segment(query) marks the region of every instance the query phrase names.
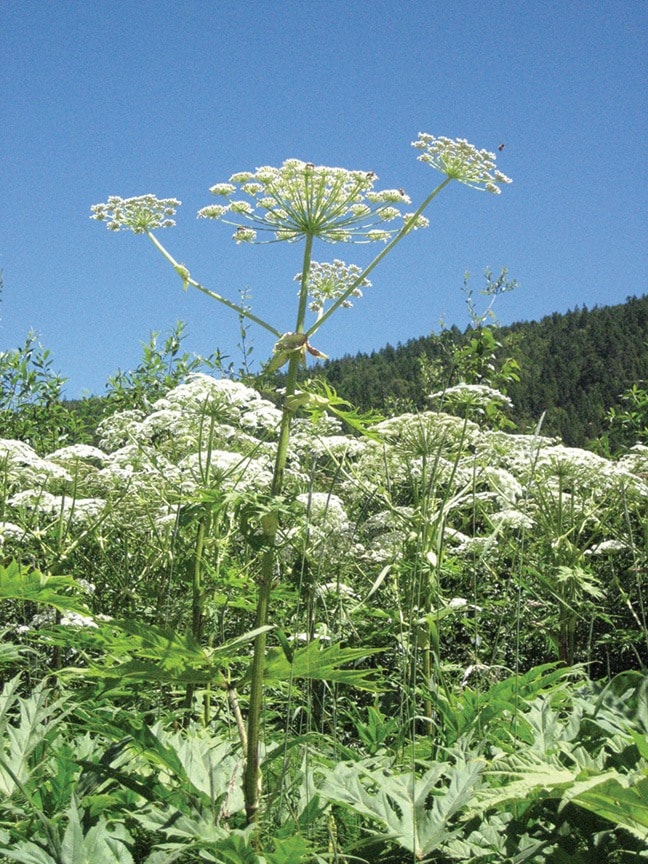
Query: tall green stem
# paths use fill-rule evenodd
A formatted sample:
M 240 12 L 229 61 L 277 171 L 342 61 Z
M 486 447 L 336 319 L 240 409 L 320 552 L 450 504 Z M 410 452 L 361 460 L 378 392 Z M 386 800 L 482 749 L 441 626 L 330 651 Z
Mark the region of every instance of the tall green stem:
M 192 619 L 191 634 L 194 641 L 199 644 L 202 638 L 203 608 L 204 599 L 203 592 L 203 576 L 205 540 L 209 532 L 211 523 L 211 513 L 201 517 L 198 528 L 194 554 L 192 578 Z M 186 712 L 185 721 L 188 725 L 196 685 L 188 683 L 185 694 L 185 706 Z
M 251 675 L 251 683 L 248 714 L 247 739 L 247 755 L 243 781 L 246 815 L 248 824 L 255 822 L 258 814 L 261 784 L 259 751 L 266 641 L 266 630 L 255 639 Z M 269 619 L 270 603 L 275 567 L 276 554 L 275 543 L 279 522 L 278 512 L 272 511 L 261 520 L 264 539 L 264 550 L 262 555 L 255 628 L 265 627 Z M 281 494 L 289 444 L 292 413 L 288 401 L 295 394 L 300 354 L 294 351 L 289 360 L 285 395 L 270 496 L 276 497 Z M 295 332 L 303 333 L 307 305 L 308 283 L 313 241 L 312 236 L 307 236 L 305 245 L 299 304 Z

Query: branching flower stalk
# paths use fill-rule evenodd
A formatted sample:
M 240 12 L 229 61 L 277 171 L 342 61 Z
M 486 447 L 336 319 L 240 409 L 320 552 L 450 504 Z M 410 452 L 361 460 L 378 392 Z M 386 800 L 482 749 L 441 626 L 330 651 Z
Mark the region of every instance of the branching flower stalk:
M 182 264 L 178 263 L 160 242 L 150 229 L 146 228 L 143 232 L 151 241 L 166 259 L 170 262 L 182 281 L 184 290 L 191 286 L 226 306 L 243 318 L 251 320 L 277 337 L 281 335 L 280 331 L 275 328 L 263 319 L 255 315 L 246 307 L 238 304 L 207 288 L 192 278 L 187 268 Z
M 386 246 L 335 301 L 317 320 L 306 333 L 309 339 L 340 306 L 344 306 L 352 295 L 357 291 L 370 274 L 378 265 L 408 233 L 420 227 L 427 227 L 427 221 L 422 217 L 423 213 L 438 194 L 450 183 L 453 178 L 448 177 L 438 185 L 413 214 L 409 215 L 400 231 L 390 240 Z
M 256 820 L 261 792 L 260 785 L 259 747 L 263 692 L 263 682 L 267 633 L 264 629 L 256 638 L 251 673 L 251 682 L 248 713 L 247 742 L 247 753 L 243 781 L 248 823 Z M 274 511 L 263 517 L 262 526 L 265 547 L 261 558 L 261 574 L 255 624 L 255 628 L 265 627 L 269 620 L 270 601 L 275 572 L 275 542 L 279 524 L 278 516 Z M 292 411 L 285 401 L 281 422 L 270 495 L 274 498 L 281 494 L 289 444 Z M 308 297 L 308 279 L 313 241 L 313 236 L 307 236 L 305 245 L 303 266 L 295 333 L 303 333 Z M 286 385 L 286 401 L 295 394 L 300 355 L 296 350 L 290 357 Z
M 413 213 L 401 213 L 400 205 L 411 203 L 403 189 L 374 190 L 375 173 L 320 166 L 290 158 L 278 168 L 267 166 L 233 175 L 228 183 L 219 183 L 209 190 L 225 202 L 200 209 L 198 216 L 222 221 L 235 227 L 233 238 L 237 244 L 305 240 L 295 330 L 284 333 L 243 307 L 194 281 L 186 267 L 176 261 L 152 232 L 172 225 L 177 199 L 158 199 L 152 194 L 124 200 L 115 196 L 92 208 L 92 218 L 107 222 L 109 230 L 145 233 L 180 276 L 185 290 L 190 285 L 227 306 L 243 318 L 251 320 L 278 337 L 269 369 L 288 365 L 284 399 L 270 495 L 276 501 L 282 493 L 299 367 L 307 353 L 324 356 L 309 344 L 309 339 L 340 307 L 348 306 L 351 296 L 358 296 L 369 275 L 408 233 L 429 224 L 423 213 L 435 197 L 453 180 L 494 193 L 500 193 L 499 185 L 511 181 L 495 169 L 495 156 L 464 141 L 421 134 L 412 146 L 423 151 L 419 159 L 447 175 Z M 248 823 L 256 823 L 261 793 L 259 751 L 266 641 L 266 629 L 256 637 L 252 665 L 247 727 L 247 755 L 243 784 Z M 338 289 L 329 290 L 325 296 L 310 285 L 314 240 L 330 243 L 387 243 L 364 270 L 336 261 L 334 267 L 346 274 Z M 263 547 L 255 628 L 265 628 L 270 618 L 270 603 L 277 561 L 275 545 L 279 522 L 278 507 L 262 516 Z M 318 319 L 307 330 L 306 317 L 309 307 L 309 293 L 313 298 L 312 308 Z M 325 265 L 315 264 L 313 270 L 321 277 Z M 333 300 L 325 312 L 324 300 Z M 257 241 L 258 233 L 268 239 Z

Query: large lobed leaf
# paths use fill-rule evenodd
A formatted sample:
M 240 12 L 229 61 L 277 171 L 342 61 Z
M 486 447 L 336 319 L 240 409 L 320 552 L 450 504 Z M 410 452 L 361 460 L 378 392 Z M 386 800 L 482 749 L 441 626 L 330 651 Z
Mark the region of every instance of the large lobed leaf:
M 338 643 L 323 649 L 319 640 L 313 640 L 306 646 L 289 653 L 281 647 L 268 652 L 265 669 L 265 682 L 270 684 L 298 679 L 320 680 L 339 683 L 374 692 L 379 692 L 387 688 L 376 678 L 380 670 L 348 669 L 342 667 L 365 659 L 374 654 L 379 653 L 384 649 L 362 648 L 343 648 Z
M 88 615 L 87 607 L 80 598 L 81 593 L 79 587 L 74 579 L 68 576 L 61 576 L 47 575 L 14 561 L 6 567 L 0 565 L 0 600 L 16 600 L 43 604 L 48 605 L 62 612 L 73 612 L 83 615 Z
M 396 774 L 387 769 L 381 770 L 364 763 L 339 763 L 331 772 L 326 772 L 324 782 L 318 791 L 322 797 L 347 806 L 377 822 L 382 828 L 386 836 L 411 852 L 420 861 L 455 835 L 458 829 L 452 826 L 452 821 L 471 801 L 481 781 L 484 765 L 482 760 L 474 759 L 469 761 L 460 761 L 454 766 L 441 763 L 434 764 L 419 778 L 413 773 Z

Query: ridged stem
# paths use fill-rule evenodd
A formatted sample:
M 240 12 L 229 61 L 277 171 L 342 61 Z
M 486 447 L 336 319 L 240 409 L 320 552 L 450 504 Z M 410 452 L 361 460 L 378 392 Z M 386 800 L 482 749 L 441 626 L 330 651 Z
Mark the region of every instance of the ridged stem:
M 247 729 L 247 754 L 243 780 L 246 815 L 249 825 L 257 821 L 261 791 L 260 757 L 259 753 L 266 643 L 266 630 L 255 638 L 252 666 Z M 271 595 L 275 572 L 276 551 L 275 546 L 276 535 L 279 527 L 279 517 L 277 511 L 272 511 L 261 520 L 264 540 L 256 615 L 255 628 L 265 627 L 269 620 Z M 292 413 L 288 401 L 295 394 L 300 353 L 296 351 L 290 355 L 279 437 L 271 487 L 271 495 L 274 499 L 281 494 L 289 444 Z M 295 332 L 303 333 L 307 307 L 308 283 L 313 241 L 312 236 L 307 236 L 305 245 L 299 304 Z

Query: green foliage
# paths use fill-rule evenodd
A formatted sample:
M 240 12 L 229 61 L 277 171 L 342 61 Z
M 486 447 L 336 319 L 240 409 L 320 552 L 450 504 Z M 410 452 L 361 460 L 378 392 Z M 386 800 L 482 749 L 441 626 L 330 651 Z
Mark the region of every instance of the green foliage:
M 456 351 L 453 360 L 455 374 L 458 380 L 470 384 L 486 384 L 500 390 L 505 393 L 505 386 L 514 381 L 520 381 L 519 363 L 511 358 L 506 359 L 501 365 L 497 362 L 497 352 L 503 345 L 497 341 L 491 328 L 480 326 L 469 334 L 468 342 Z
M 625 409 L 619 394 L 629 392 L 639 382 L 648 378 L 648 353 L 645 334 L 648 329 L 648 296 L 628 298 L 627 302 L 617 306 L 575 310 L 564 314 L 554 314 L 536 322 L 523 322 L 500 327 L 479 320 L 462 333 L 455 327 L 393 347 L 389 345 L 376 352 L 329 361 L 318 367 L 318 374 L 325 378 L 339 394 L 362 410 L 372 409 L 388 413 L 428 408 L 427 395 L 456 384 L 454 365 L 457 349 L 466 353 L 467 372 L 473 375 L 493 364 L 488 355 L 495 349 L 495 369 L 507 377 L 505 391 L 514 403 L 510 418 L 520 431 L 532 431 L 543 416 L 543 433 L 560 436 L 570 446 L 584 446 L 600 437 L 606 429 L 606 413 L 612 409 L 623 414 Z M 480 346 L 480 330 L 489 332 L 499 345 Z M 611 440 L 611 452 L 623 444 Z M 631 413 L 641 408 L 630 403 L 627 408 Z
M 370 428 L 384 418 L 376 412 L 372 411 L 360 413 L 346 400 L 339 397 L 333 388 L 324 380 L 320 380 L 301 382 L 299 392 L 292 397 L 288 403 L 291 411 L 302 411 L 309 415 L 315 423 L 320 420 L 327 412 L 338 418 L 347 426 L 362 435 L 379 440 L 379 436 Z
M 185 323 L 179 321 L 165 336 L 162 344 L 158 345 L 159 332 L 151 332 L 148 342 L 142 344 L 142 357 L 136 369 L 125 372 L 119 370 L 107 380 L 107 400 L 111 412 L 116 410 L 149 409 L 152 404 L 174 387 L 183 382 L 189 374 L 200 371 L 223 370 L 223 357 L 217 352 L 208 357 L 203 357 L 182 351 L 182 341 L 186 338 Z
M 422 860 L 451 839 L 455 832 L 450 826 L 453 818 L 472 800 L 484 769 L 484 762 L 474 758 L 468 762 L 461 761 L 456 765 L 445 763 L 431 765 L 420 777 L 411 772 L 400 774 L 389 772 L 383 767 L 374 768 L 364 763 L 339 763 L 332 771 L 328 771 L 319 792 L 325 798 L 351 808 L 379 825 L 381 834 L 410 852 L 416 860 Z M 438 787 L 443 779 L 443 789 Z
M 297 679 L 320 680 L 339 683 L 374 692 L 380 691 L 381 686 L 376 680 L 376 671 L 368 673 L 364 670 L 350 670 L 339 668 L 364 659 L 374 654 L 379 653 L 381 649 L 361 648 L 344 648 L 338 645 L 322 648 L 315 639 L 309 645 L 291 652 L 288 657 L 283 649 L 274 649 L 268 656 L 265 671 L 266 682 L 270 684 Z
M 498 723 L 502 723 L 502 734 L 498 742 L 502 746 L 508 737 L 508 729 L 504 724 L 505 718 L 516 717 L 523 702 L 529 702 L 538 695 L 556 690 L 561 681 L 565 680 L 568 673 L 554 663 L 532 668 L 523 674 L 510 676 L 494 683 L 486 691 L 465 685 L 459 692 L 433 692 L 431 696 L 438 718 L 438 734 L 443 736 L 444 744 L 451 746 L 461 739 L 478 739 L 486 729 L 493 735 Z
M 332 760 L 312 745 L 327 746 L 324 738 L 290 742 L 308 756 L 304 770 L 284 774 L 285 795 L 295 795 L 291 808 L 298 822 L 288 827 L 266 825 L 263 852 L 254 845 L 249 831 L 234 826 L 244 804 L 239 785 L 242 760 L 238 745 L 205 729 L 166 731 L 158 724 L 150 728 L 131 712 L 108 719 L 96 695 L 81 703 L 78 692 L 56 701 L 43 685 L 26 698 L 18 694 L 18 678 L 5 686 L 1 701 L 0 743 L 4 779 L 9 783 L 0 812 L 0 853 L 7 860 L 34 862 L 148 862 L 196 861 L 305 862 L 326 860 L 326 847 L 362 861 L 419 860 L 500 862 L 507 859 L 545 861 L 630 860 L 648 847 L 646 787 L 648 777 L 646 680 L 640 675 L 621 675 L 602 688 L 547 668 L 499 683 L 482 694 L 479 724 L 469 726 L 441 758 L 429 759 L 429 743 L 421 738 L 416 747 L 417 770 L 401 767 L 408 754 L 377 752 L 370 758 L 350 752 Z M 82 740 L 75 735 L 72 716 L 89 730 Z M 149 841 L 134 844 L 142 831 Z
M 120 682 L 124 686 L 151 684 L 196 684 L 224 688 L 226 681 L 222 672 L 238 658 L 237 649 L 256 638 L 258 629 L 245 634 L 216 647 L 204 648 L 197 644 L 189 634 L 183 634 L 149 624 L 143 625 L 133 621 L 112 621 L 106 622 L 99 621 L 78 634 L 64 626 L 46 638 L 50 644 L 72 645 L 90 652 L 102 652 L 101 660 L 90 662 L 89 668 L 74 669 L 71 674 Z
M 434 410 L 379 419 L 355 410 L 328 385 L 310 384 L 291 402 L 293 428 L 281 498 L 267 494 L 280 414 L 272 403 L 239 382 L 199 376 L 168 391 L 162 409 L 153 405 L 107 414 L 96 433 L 100 448 L 67 447 L 41 457 L 19 441 L 2 444 L 0 611 L 5 632 L 4 670 L 9 678 L 0 707 L 0 860 L 93 860 L 158 864 L 237 861 L 268 864 L 374 861 L 576 862 L 640 860 L 648 845 L 646 819 L 648 704 L 643 673 L 648 652 L 643 573 L 648 557 L 645 532 L 645 462 L 639 450 L 614 459 L 566 447 L 539 435 L 511 435 L 476 411 L 467 417 Z M 246 829 L 242 785 L 253 644 L 267 634 L 259 766 L 263 779 L 263 813 L 257 833 Z M 263 525 L 270 518 L 276 526 L 271 588 L 278 626 L 255 626 L 259 562 L 269 548 Z
M 25 787 L 33 778 L 33 773 L 41 767 L 38 763 L 39 752 L 46 741 L 56 735 L 57 726 L 61 721 L 60 711 L 62 702 L 52 700 L 50 693 L 42 683 L 26 699 L 18 696 L 19 678 L 17 677 L 8 681 L 0 697 L 0 734 L 3 738 L 4 745 L 0 759 L 0 789 L 2 794 L 10 798 L 16 792 L 24 794 Z M 13 712 L 18 712 L 18 721 L 15 725 L 11 723 Z
M 79 589 L 74 579 L 66 576 L 57 576 L 44 574 L 37 570 L 12 561 L 7 567 L 0 566 L 0 601 L 9 599 L 24 602 L 44 604 L 52 607 L 60 611 L 68 611 L 77 613 L 81 615 L 87 614 L 89 608 L 78 596 Z
M 26 338 L 23 346 L 12 351 L 2 352 L 0 356 L 0 365 L 2 401 L 1 406 L 3 411 L 15 412 L 28 405 L 38 405 L 49 406 L 59 400 L 65 379 L 52 370 L 53 358 L 50 351 L 44 348 L 37 340 L 37 335 L 32 330 Z
M 7 860 L 16 861 L 26 864 L 133 864 L 133 859 L 126 844 L 131 838 L 122 825 L 116 827 L 110 826 L 106 820 L 101 820 L 84 833 L 82 820 L 76 806 L 72 804 L 62 816 L 68 821 L 64 830 L 52 820 L 48 823 L 48 843 L 20 840 L 2 853 Z
M 54 449 L 71 434 L 79 434 L 80 430 L 62 402 L 62 390 L 66 379 L 54 371 L 52 353 L 41 345 L 36 334 L 32 331 L 27 336 L 23 345 L 16 349 L 0 352 L 0 437 L 19 439 L 31 443 L 37 450 Z
M 620 405 L 610 408 L 607 415 L 608 430 L 606 436 L 608 449 L 615 453 L 630 448 L 636 444 L 648 444 L 648 390 L 644 382 L 634 384 L 619 397 Z

